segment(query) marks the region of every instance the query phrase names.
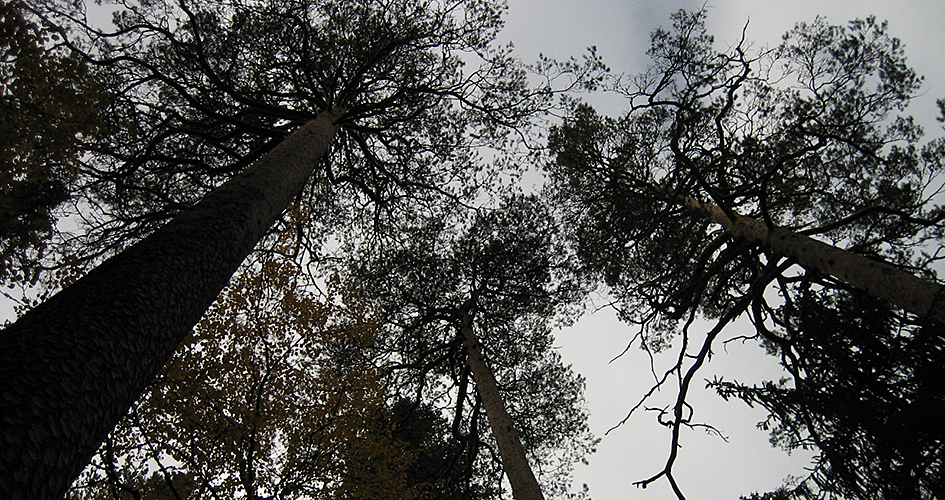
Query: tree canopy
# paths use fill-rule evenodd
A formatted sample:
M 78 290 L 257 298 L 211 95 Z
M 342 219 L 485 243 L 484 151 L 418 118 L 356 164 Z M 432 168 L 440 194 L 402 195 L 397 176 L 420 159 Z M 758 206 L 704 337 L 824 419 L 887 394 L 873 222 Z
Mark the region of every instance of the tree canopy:
M 767 225 L 817 237 L 857 253 L 874 255 L 926 274 L 937 257 L 921 253 L 923 238 L 936 238 L 941 209 L 931 204 L 933 179 L 941 168 L 941 138 L 919 147 L 920 129 L 909 117 L 889 115 L 903 108 L 920 80 L 906 67 L 899 42 L 887 36 L 884 26 L 873 21 L 853 22 L 848 30 L 821 22 L 797 25 L 779 48 L 750 58 L 739 44 L 728 54 L 716 53 L 703 25 L 705 12 L 676 14 L 674 32 L 658 30 L 653 34 L 652 70 L 617 87 L 631 99 L 632 111 L 617 119 L 602 117 L 585 105 L 578 105 L 567 123 L 553 131 L 549 144 L 556 159 L 548 168 L 565 200 L 573 200 L 571 213 L 586 262 L 603 275 L 627 304 L 623 309 L 637 321 L 646 321 L 654 303 L 669 319 L 680 318 L 696 304 L 713 316 L 740 294 L 732 288 L 751 281 L 749 268 L 764 269 L 766 256 L 736 251 L 726 232 L 712 229 L 717 223 L 686 209 L 685 198 L 713 204 L 726 214 L 756 218 Z M 696 289 L 706 292 L 696 301 Z
M 596 445 L 588 429 L 582 401 L 583 380 L 571 372 L 552 349 L 552 329 L 556 322 L 569 320 L 567 312 L 583 300 L 586 284 L 570 272 L 569 252 L 563 246 L 549 208 L 535 195 L 508 194 L 494 207 L 471 211 L 457 207 L 415 222 L 397 245 L 363 250 L 351 264 L 350 278 L 383 307 L 386 320 L 392 325 L 389 351 L 399 353 L 401 377 L 418 385 L 417 398 L 426 393 L 450 410 L 454 434 L 466 433 L 471 443 L 496 441 L 507 472 L 510 465 L 499 436 L 475 435 L 470 419 L 475 417 L 486 381 L 466 359 L 472 347 L 484 359 L 502 399 L 536 475 L 546 496 L 566 493 L 571 467 Z M 496 429 L 494 410 L 482 401 L 490 424 Z M 469 331 L 474 338 L 463 337 Z
M 73 17 L 66 20 L 86 41 L 74 43 L 91 65 L 108 69 L 107 85 L 117 97 L 103 114 L 118 132 L 101 141 L 85 167 L 79 192 L 89 201 L 82 214 L 88 228 L 59 253 L 81 257 L 115 251 L 200 199 L 207 191 L 261 157 L 291 131 L 324 109 L 345 109 L 345 125 L 298 200 L 313 217 L 299 229 L 298 247 L 316 254 L 331 232 L 385 229 L 396 213 L 444 196 L 468 198 L 496 174 L 479 161 L 482 149 L 510 152 L 520 148 L 515 140 L 527 131 L 530 122 L 553 105 L 555 94 L 592 85 L 600 64 L 592 53 L 587 60 L 526 66 L 513 55 L 510 47 L 497 47 L 493 41 L 501 25 L 502 3 L 487 1 L 452 1 L 312 2 L 289 0 L 258 2 L 202 2 L 168 1 L 122 2 L 114 15 L 115 30 L 107 32 Z M 538 74 L 546 81 L 538 86 L 528 84 L 528 76 Z
M 510 46 L 496 46 L 504 4 L 498 1 L 123 0 L 115 3 L 112 26 L 96 26 L 71 4 L 6 2 L 0 9 L 3 134 L 0 279 L 51 297 L 0 334 L 0 459 L 17 483 L 0 482 L 12 498 L 57 494 L 90 454 L 96 453 L 68 494 L 73 498 L 503 498 L 507 480 L 516 498 L 567 496 L 572 466 L 595 448 L 582 400 L 584 382 L 552 348 L 554 328 L 573 322 L 600 284 L 648 353 L 677 349 L 674 363 L 630 412 L 675 378 L 675 401 L 658 414 L 672 435 L 667 460 L 638 486 L 665 478 L 683 500 L 674 469 L 683 428 L 706 428 L 687 399 L 696 377 L 740 317 L 754 328 L 725 340 L 756 341 L 781 362 L 789 378 L 755 383 L 718 378 L 707 384 L 722 396 L 765 408 L 773 444 L 818 452 L 809 477 L 754 498 L 940 498 L 944 435 L 935 418 L 945 407 L 940 263 L 945 214 L 940 202 L 945 139 L 924 140 L 921 128 L 903 112 L 922 81 L 907 65 L 902 44 L 872 17 L 836 27 L 821 19 L 796 25 L 776 48 L 756 50 L 744 39 L 720 52 L 705 27 L 706 10 L 675 13 L 672 28 L 653 32 L 648 72 L 609 79 L 593 48 L 583 60 L 520 62 Z M 628 99 L 629 111 L 612 118 L 565 94 L 602 85 Z M 529 194 L 508 186 L 539 157 L 548 185 Z M 544 158 L 537 128 L 562 101 L 566 116 L 548 131 Z M 75 230 L 57 230 L 59 216 Z
M 942 208 L 934 203 L 943 164 L 943 138 L 921 143 L 922 130 L 911 118 L 900 114 L 922 81 L 906 64 L 901 42 L 888 35 L 886 25 L 871 18 L 833 27 L 821 19 L 797 25 L 777 48 L 749 53 L 745 39 L 725 52 L 718 52 L 705 28 L 704 11 L 675 13 L 673 30 L 658 29 L 652 34 L 651 67 L 646 73 L 617 81 L 612 88 L 629 98 L 630 111 L 616 119 L 602 116 L 587 105 L 576 103 L 565 123 L 553 129 L 548 143 L 554 158 L 546 167 L 586 271 L 606 281 L 622 318 L 641 327 L 638 336 L 647 350 L 669 349 L 680 334 L 679 361 L 656 381 L 660 387 L 673 375 L 679 379 L 678 399 L 660 418 L 673 430 L 671 450 L 665 468 L 639 485 L 667 477 L 679 498 L 684 496 L 672 474 L 681 427 L 697 425 L 685 397 L 698 370 L 711 355 L 724 328 L 740 316 L 748 316 L 757 335 L 787 366 L 793 386 L 767 385 L 765 389 L 722 383 L 718 386 L 725 396 L 740 395 L 773 411 L 768 426 L 788 449 L 819 440 L 821 453 L 813 479 L 825 494 L 862 497 L 885 486 L 925 497 L 941 461 L 940 439 L 930 427 L 897 436 L 911 457 L 894 456 L 890 471 L 853 466 L 871 461 L 878 436 L 865 437 L 845 425 L 870 433 L 855 409 L 831 410 L 814 402 L 817 397 L 858 383 L 859 376 L 836 365 L 842 362 L 821 350 L 837 342 L 877 356 L 864 369 L 881 371 L 882 345 L 910 345 L 912 359 L 889 362 L 892 379 L 878 378 L 863 398 L 897 416 L 912 402 L 908 390 L 890 401 L 877 394 L 903 391 L 902 383 L 924 385 L 925 373 L 914 364 L 941 362 L 941 320 L 932 313 L 942 288 L 933 268 L 941 259 L 937 248 L 942 234 Z M 886 278 L 899 272 L 928 290 L 926 308 L 892 311 L 875 325 L 875 346 L 867 349 L 858 316 L 869 317 L 877 305 L 849 308 L 859 279 L 882 267 L 880 287 L 863 289 L 888 299 L 886 287 L 905 295 L 897 304 L 905 308 L 915 290 L 895 288 Z M 849 316 L 847 327 L 813 321 L 826 315 Z M 695 332 L 698 317 L 715 321 L 700 342 Z M 941 393 L 925 393 L 923 400 L 936 407 Z M 856 262 L 837 272 L 837 258 Z M 805 256 L 818 251 L 830 251 L 829 257 Z M 898 475 L 902 482 L 889 483 L 889 475 Z
M 53 211 L 69 198 L 80 167 L 85 141 L 102 135 L 106 125 L 97 111 L 108 103 L 107 94 L 98 80 L 99 74 L 77 54 L 65 46 L 55 26 L 44 24 L 21 0 L 3 1 L 0 7 L 0 274 L 2 281 L 35 283 L 38 259 L 43 256 L 47 242 L 52 235 L 57 218 Z

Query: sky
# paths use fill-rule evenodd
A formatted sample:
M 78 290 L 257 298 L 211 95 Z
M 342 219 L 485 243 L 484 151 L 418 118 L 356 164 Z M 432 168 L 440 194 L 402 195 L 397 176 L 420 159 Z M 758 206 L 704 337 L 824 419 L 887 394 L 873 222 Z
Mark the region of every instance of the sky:
M 558 333 L 556 342 L 565 361 L 586 377 L 586 395 L 591 428 L 602 440 L 597 453 L 588 457 L 589 466 L 579 465 L 574 473 L 576 486 L 586 483 L 593 500 L 674 499 L 674 495 L 664 479 L 642 490 L 631 484 L 660 472 L 669 453 L 669 430 L 657 424 L 653 413 L 636 413 L 626 424 L 605 433 L 620 422 L 652 383 L 648 357 L 635 345 L 623 357 L 610 361 L 624 350 L 634 331 L 603 310 Z M 889 21 L 889 33 L 903 41 L 909 64 L 925 78 L 923 89 L 908 110 L 925 128 L 929 138 L 944 134 L 936 121 L 935 99 L 945 97 L 945 68 L 941 62 L 945 44 L 945 5 L 939 0 L 884 1 L 718 0 L 706 4 L 708 11 L 707 27 L 721 49 L 735 45 L 747 23 L 747 40 L 759 48 L 779 44 L 782 35 L 799 22 L 811 22 L 818 14 L 834 25 L 870 16 Z M 636 74 L 646 70 L 650 31 L 657 27 L 670 27 L 669 14 L 681 8 L 699 9 L 703 1 L 605 0 L 509 0 L 506 28 L 499 38 L 514 43 L 517 53 L 525 61 L 534 60 L 540 53 L 561 59 L 582 54 L 592 44 L 615 73 Z M 754 491 L 763 492 L 778 488 L 787 476 L 803 477 L 811 455 L 797 452 L 790 456 L 768 444 L 768 433 L 755 428 L 767 414 L 737 401 L 724 403 L 715 394 L 694 383 L 691 401 L 695 407 L 695 419 L 715 425 L 728 437 L 728 442 L 700 431 L 682 433 L 680 456 L 673 471 L 688 499 L 734 499 Z M 701 372 L 701 379 L 711 379 L 715 375 L 747 382 L 778 379 L 783 375 L 774 358 L 766 355 L 756 344 L 730 344 L 726 352 L 719 352 Z M 595 96 L 590 99 L 600 111 L 615 115 L 626 109 L 626 102 L 617 96 Z M 652 406 L 668 404 L 672 388 L 658 395 Z M 744 323 L 729 332 L 744 332 Z

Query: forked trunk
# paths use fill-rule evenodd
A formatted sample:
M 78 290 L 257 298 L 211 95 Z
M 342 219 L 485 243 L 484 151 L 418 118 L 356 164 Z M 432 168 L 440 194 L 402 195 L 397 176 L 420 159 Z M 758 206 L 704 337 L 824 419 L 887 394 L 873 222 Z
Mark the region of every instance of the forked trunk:
M 461 309 L 462 319 L 460 329 L 467 355 L 467 362 L 474 379 L 478 393 L 497 444 L 504 470 L 509 480 L 514 500 L 543 500 L 543 495 L 536 478 L 526 458 L 524 449 L 499 392 L 496 380 L 491 370 L 485 362 L 480 346 L 472 326 L 473 320 L 472 301 Z
M 0 498 L 8 500 L 60 499 L 108 434 L 194 326 L 247 255 L 302 188 L 334 138 L 340 113 L 326 111 L 298 130 L 251 167 L 207 195 L 202 201 L 145 239 L 107 261 L 0 332 Z
M 836 247 L 807 236 L 782 228 L 770 228 L 761 220 L 737 215 L 732 219 L 717 206 L 699 201 L 689 197 L 677 196 L 674 201 L 691 210 L 701 214 L 711 221 L 722 225 L 731 235 L 769 247 L 774 252 L 782 256 L 795 259 L 799 265 L 837 278 L 876 297 L 883 299 L 909 312 L 945 325 L 945 302 L 938 300 L 943 291 L 943 286 L 915 276 L 887 263 L 873 260 Z

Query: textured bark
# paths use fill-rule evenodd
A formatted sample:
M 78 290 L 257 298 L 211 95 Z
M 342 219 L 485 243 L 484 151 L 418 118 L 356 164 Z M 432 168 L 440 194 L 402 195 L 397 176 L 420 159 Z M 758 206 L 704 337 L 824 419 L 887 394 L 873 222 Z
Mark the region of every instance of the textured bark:
M 328 147 L 336 131 L 338 114 L 325 112 L 295 132 L 257 163 L 207 195 L 201 202 L 147 238 L 110 259 L 0 332 L 0 498 L 7 500 L 60 499 L 111 430 L 197 322 L 249 252 L 299 192 Z
M 762 221 L 753 218 L 741 216 L 729 217 L 717 206 L 686 197 L 677 197 L 675 201 L 691 210 L 701 214 L 711 221 L 722 225 L 731 235 L 769 247 L 772 251 L 782 256 L 795 259 L 799 265 L 837 278 L 876 297 L 881 298 L 905 310 L 945 325 L 945 303 L 939 299 L 943 292 L 943 286 L 915 276 L 884 262 L 876 261 L 833 246 L 810 237 L 782 228 L 770 228 Z
M 470 303 L 462 308 L 461 334 L 467 354 L 467 362 L 474 379 L 478 393 L 497 444 L 504 470 L 509 480 L 514 500 L 543 500 L 543 496 L 536 478 L 526 458 L 523 446 L 502 400 L 494 375 L 485 362 L 484 358 L 472 327 L 473 314 Z

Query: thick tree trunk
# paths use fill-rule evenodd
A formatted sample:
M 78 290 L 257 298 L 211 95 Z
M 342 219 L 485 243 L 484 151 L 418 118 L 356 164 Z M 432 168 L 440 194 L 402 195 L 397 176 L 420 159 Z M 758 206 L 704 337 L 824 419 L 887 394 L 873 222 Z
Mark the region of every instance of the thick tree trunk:
M 679 196 L 675 201 L 689 209 L 701 214 L 711 221 L 720 224 L 732 235 L 770 247 L 772 251 L 782 256 L 795 259 L 799 265 L 837 278 L 876 297 L 881 298 L 905 310 L 945 325 L 945 302 L 938 300 L 943 293 L 943 287 L 939 284 L 922 279 L 886 263 L 869 259 L 801 234 L 782 228 L 770 228 L 762 221 L 753 218 L 736 215 L 734 219 L 725 214 L 718 206 L 700 202 L 692 198 Z
M 250 251 L 299 192 L 328 147 L 337 129 L 338 113 L 325 112 L 294 133 L 253 166 L 207 195 L 201 202 L 147 238 L 103 263 L 83 278 L 29 312 L 0 334 L 0 498 L 7 500 L 59 499 L 105 438 L 190 331 Z
M 461 309 L 462 319 L 460 329 L 467 355 L 467 362 L 474 379 L 478 393 L 497 444 L 504 470 L 509 480 L 514 500 L 543 500 L 543 496 L 536 478 L 526 458 L 523 446 L 506 409 L 493 374 L 485 362 L 479 343 L 475 336 L 472 325 L 472 301 Z

